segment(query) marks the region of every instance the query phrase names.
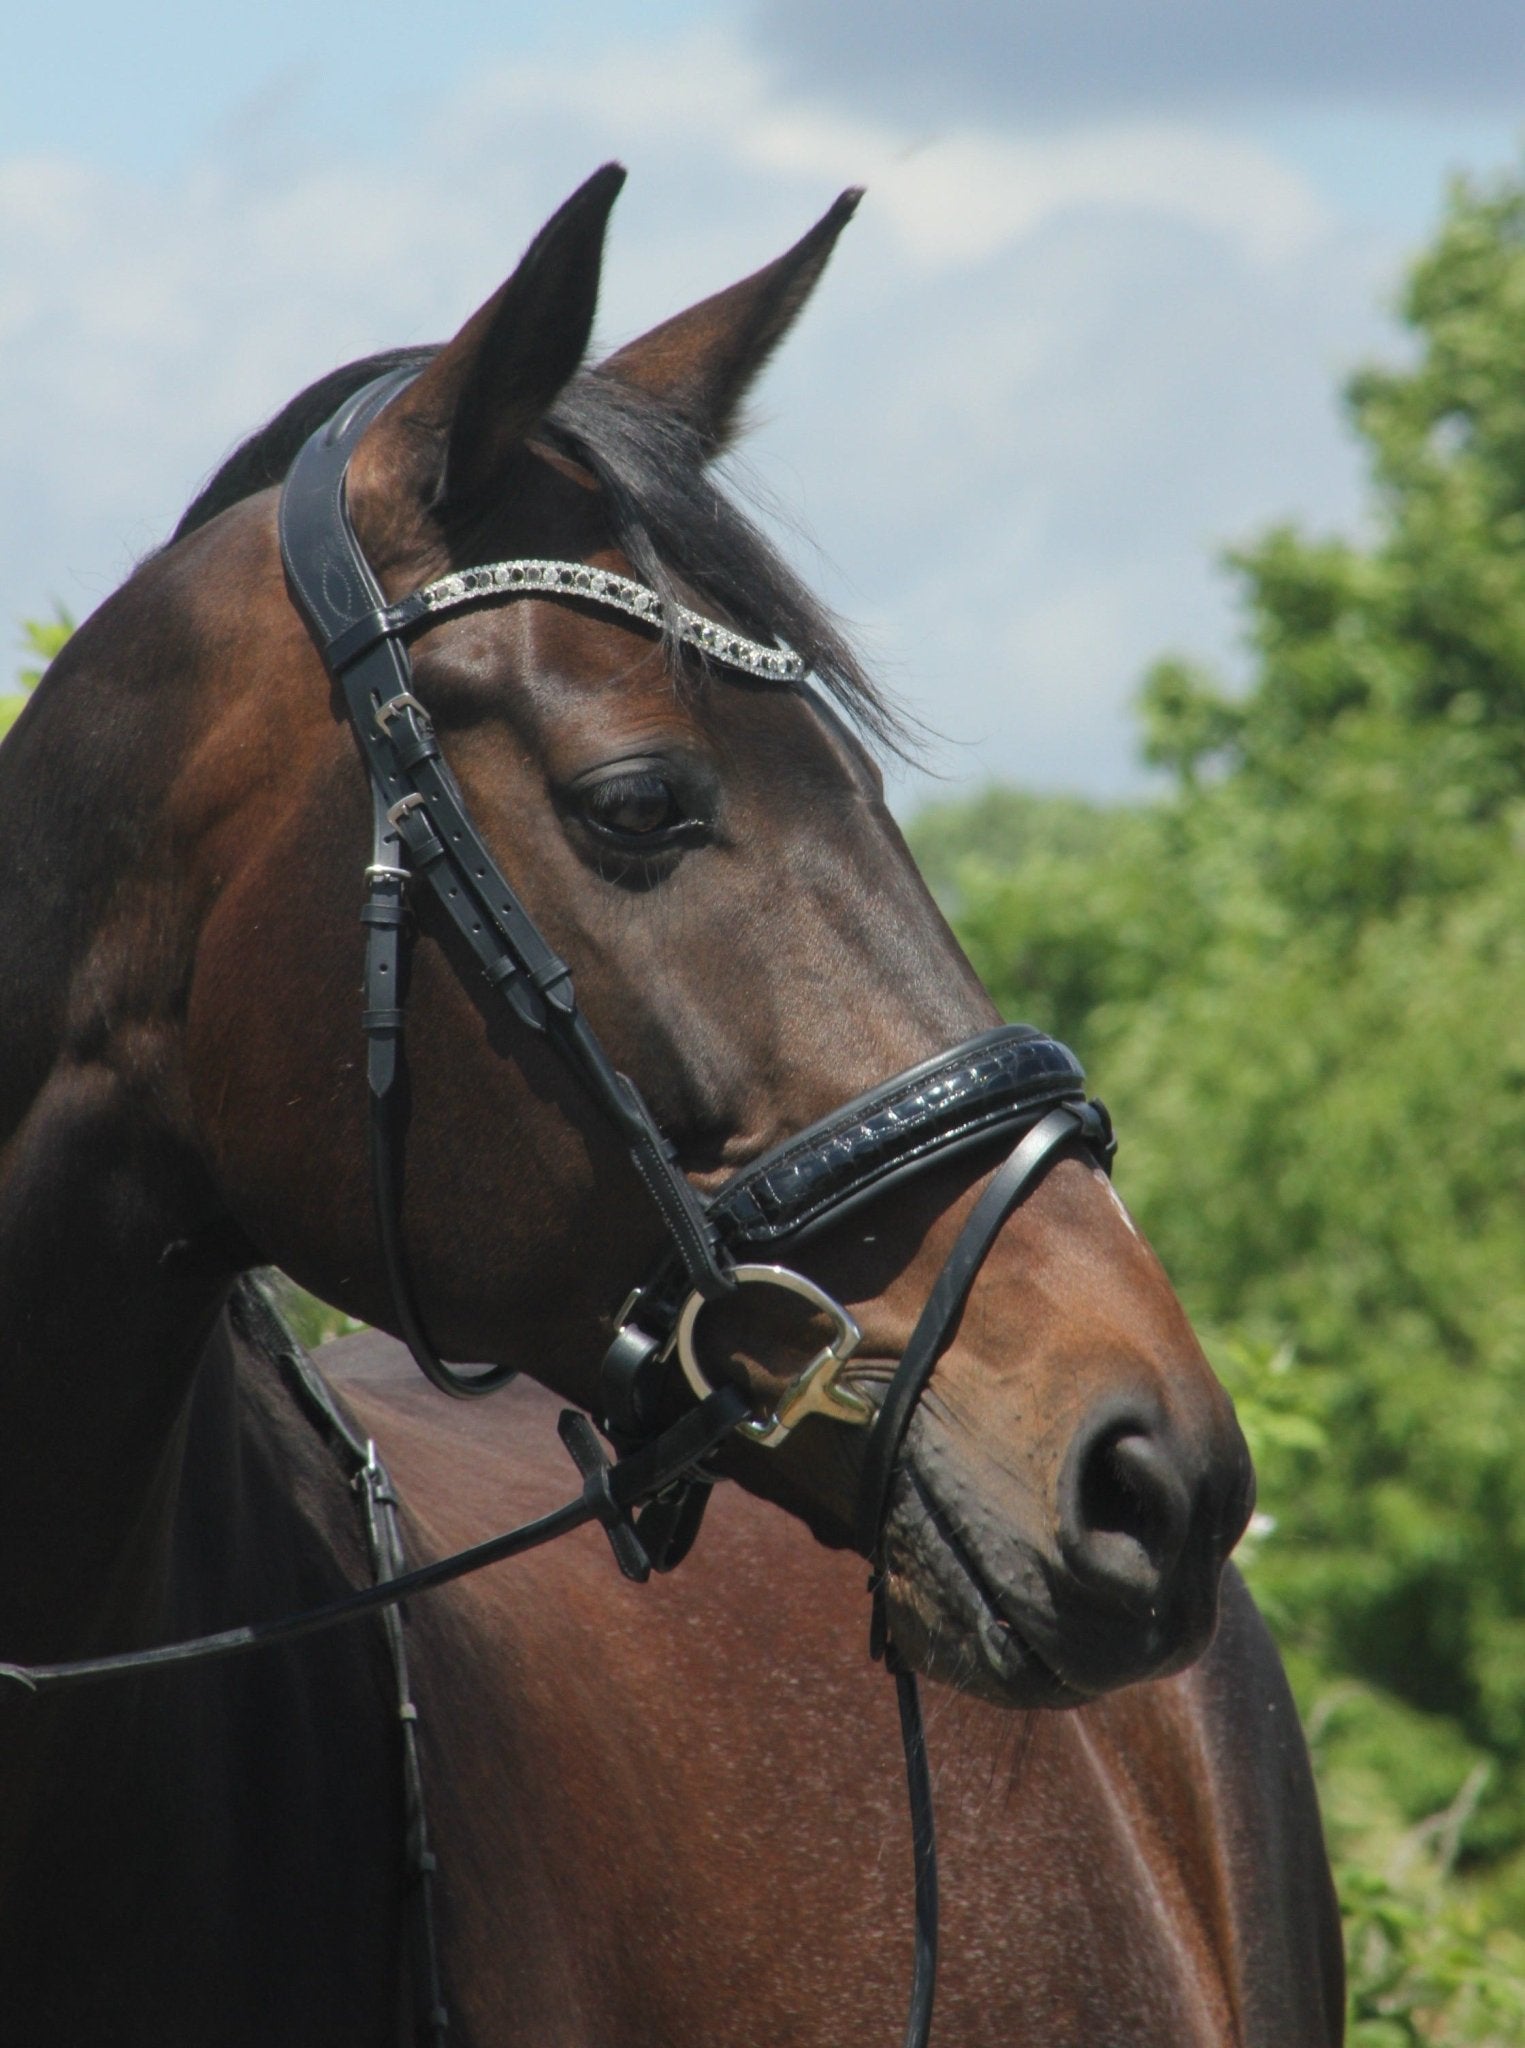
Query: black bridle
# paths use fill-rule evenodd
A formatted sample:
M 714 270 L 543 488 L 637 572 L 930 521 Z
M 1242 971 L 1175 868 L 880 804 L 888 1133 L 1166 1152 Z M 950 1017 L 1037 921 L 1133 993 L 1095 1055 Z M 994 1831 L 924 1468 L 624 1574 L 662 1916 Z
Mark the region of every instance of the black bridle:
M 740 1416 L 728 1426 L 772 1445 L 785 1437 L 799 1413 L 822 1412 L 871 1426 L 856 1519 L 856 1544 L 874 1563 L 876 1648 L 885 1649 L 881 1540 L 890 1484 L 909 1420 L 999 1228 L 1059 1153 L 1080 1145 L 1108 1169 L 1116 1146 L 1104 1108 L 1085 1099 L 1083 1071 L 1065 1047 L 1024 1026 L 996 1029 L 882 1084 L 738 1172 L 708 1203 L 697 1197 L 635 1085 L 615 1069 L 578 1007 L 569 970 L 547 944 L 470 819 L 413 683 L 406 635 L 443 612 L 503 601 L 514 564 L 454 576 L 445 606 L 423 591 L 388 606 L 352 529 L 344 489 L 349 457 L 368 426 L 417 372 L 393 372 L 355 395 L 300 451 L 281 496 L 281 544 L 289 588 L 343 700 L 369 774 L 373 804 L 366 985 L 374 1202 L 399 1325 L 423 1371 L 454 1395 L 482 1394 L 507 1376 L 501 1367 L 469 1378 L 444 1365 L 424 1333 L 402 1248 L 394 1110 L 402 1070 L 401 939 L 408 872 L 418 874 L 520 1023 L 548 1038 L 619 1132 L 672 1240 L 660 1272 L 625 1302 L 599 1377 L 600 1418 L 624 1465 L 663 1444 L 676 1348 L 702 1416 L 729 1390 L 711 1389 L 692 1349 L 696 1310 L 750 1280 L 785 1286 L 835 1318 L 839 1338 L 798 1376 L 769 1417 Z M 846 1311 L 799 1274 L 749 1260 L 746 1254 L 791 1247 L 930 1164 L 1003 1135 L 1018 1141 L 966 1219 L 878 1409 L 837 1383 L 858 1331 Z M 929 1779 L 914 1675 L 895 1666 L 911 1799 L 917 1880 L 917 1962 L 907 2043 L 923 2041 L 929 2028 L 935 1968 L 936 1883 Z M 676 1564 L 694 1540 L 711 1482 L 698 1460 L 622 1527 L 606 1520 L 621 1568 L 634 1577 Z M 568 1439 L 588 1484 L 604 1465 L 590 1432 Z M 564 594 L 574 602 L 601 602 L 569 564 Z M 724 629 L 700 629 L 701 645 L 724 666 Z
M 670 1239 L 657 1271 L 624 1302 L 598 1377 L 599 1422 L 618 1455 L 611 1462 L 586 1418 L 567 1410 L 560 1432 L 584 1480 L 580 1497 L 551 1515 L 452 1557 L 401 1573 L 394 1543 L 378 1583 L 301 1615 L 144 1651 L 46 1666 L 0 1665 L 0 1674 L 36 1691 L 247 1651 L 341 1622 L 542 1544 L 595 1519 L 605 1528 L 622 1572 L 636 1580 L 673 1567 L 692 1545 L 713 1480 L 709 1456 L 733 1434 L 776 1445 L 809 1412 L 868 1428 L 854 1538 L 873 1566 L 874 1648 L 895 1672 L 911 1801 L 916 1877 L 916 1963 L 907 2048 L 926 2042 L 935 1976 L 936 1881 L 930 1786 L 915 1680 L 885 1645 L 882 1536 L 891 1483 L 912 1413 L 1001 1226 L 1058 1155 L 1078 1148 L 1109 1170 L 1116 1143 L 1103 1105 L 1086 1099 L 1082 1069 L 1067 1048 L 1026 1026 L 999 1026 L 880 1084 L 744 1167 L 708 1200 L 696 1193 L 636 1086 L 616 1069 L 578 1006 L 569 969 L 549 946 L 470 818 L 413 682 L 406 638 L 423 623 L 527 589 L 577 603 L 611 603 L 662 624 L 662 607 L 601 596 L 598 577 L 567 564 L 503 564 L 461 573 L 389 606 L 352 531 L 344 489 L 349 458 L 365 430 L 418 372 L 393 371 L 356 393 L 299 451 L 280 499 L 280 542 L 290 593 L 341 696 L 369 775 L 374 835 L 363 909 L 371 1169 L 379 1239 L 401 1333 L 426 1376 L 452 1396 L 485 1395 L 513 1375 L 503 1365 L 465 1374 L 438 1357 L 419 1311 L 402 1239 L 400 1155 L 408 884 L 424 884 L 516 1021 L 551 1044 L 620 1135 Z M 849 1313 L 807 1277 L 773 1261 L 928 1167 L 1000 1139 L 1014 1146 L 971 1209 L 878 1405 L 840 1380 L 859 1333 Z M 838 1334 L 762 1416 L 731 1384 L 711 1385 L 696 1352 L 695 1328 L 703 1307 L 749 1284 L 782 1287 L 831 1318 Z M 792 677 L 796 660 L 685 613 L 707 659 Z M 568 571 L 520 583 L 495 571 Z
M 280 538 L 289 589 L 341 697 L 368 772 L 373 803 L 373 855 L 368 871 L 366 995 L 373 1187 L 381 1244 L 401 1330 L 427 1376 L 456 1396 L 485 1393 L 509 1375 L 502 1366 L 468 1376 L 443 1363 L 423 1328 L 402 1244 L 396 1109 L 402 1093 L 404 890 L 417 877 L 478 962 L 485 981 L 523 1026 L 553 1046 L 624 1140 L 637 1173 L 663 1218 L 671 1245 L 657 1273 L 625 1302 L 599 1376 L 600 1421 L 623 1454 L 650 1443 L 684 1397 L 673 1355 L 701 1404 L 710 1394 L 692 1342 L 696 1310 L 748 1283 L 788 1285 L 857 1336 L 849 1315 L 803 1277 L 757 1259 L 798 1245 L 932 1163 L 1003 1136 L 1020 1142 L 969 1219 L 878 1411 L 838 1383 L 851 1346 L 841 1341 L 804 1370 L 768 1417 L 738 1424 L 761 1442 L 781 1442 L 799 1413 L 824 1411 L 871 1427 L 855 1534 L 865 1556 L 876 1556 L 891 1475 L 910 1415 L 978 1267 L 1001 1224 L 1058 1152 L 1078 1144 L 1107 1166 L 1115 1147 L 1104 1108 L 1085 1099 L 1083 1070 L 1065 1047 L 1026 1026 L 1000 1026 L 882 1083 L 743 1168 L 708 1201 L 695 1192 L 636 1086 L 616 1069 L 578 1006 L 570 971 L 546 941 L 471 819 L 413 683 L 408 635 L 446 614 L 502 602 L 518 588 L 599 606 L 598 575 L 570 564 L 508 563 L 458 573 L 389 606 L 355 536 L 345 496 L 349 458 L 367 428 L 417 374 L 416 366 L 386 374 L 353 396 L 297 455 L 281 497 Z M 703 623 L 693 636 L 722 667 L 743 647 L 754 670 L 770 651 Z M 691 1501 L 671 1514 L 654 1563 L 670 1566 L 691 1540 L 698 1516 Z M 780 671 L 799 667 L 785 649 L 774 652 Z

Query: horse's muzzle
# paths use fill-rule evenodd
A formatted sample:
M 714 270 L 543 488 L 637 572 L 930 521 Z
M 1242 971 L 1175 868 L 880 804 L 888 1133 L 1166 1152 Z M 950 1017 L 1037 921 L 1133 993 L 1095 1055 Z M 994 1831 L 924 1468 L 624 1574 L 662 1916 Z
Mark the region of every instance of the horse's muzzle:
M 1249 1517 L 1255 1489 L 1247 1448 L 1230 1414 L 1196 1443 L 1145 1404 L 1113 1396 L 1097 1404 L 1074 1431 L 1053 1485 L 1014 1477 L 930 1412 L 916 1417 L 885 1527 L 891 1627 L 903 1656 L 930 1674 L 1010 1706 L 1073 1705 L 1117 1687 L 1182 1668 L 1204 1652 L 1215 1628 L 1221 1572 Z

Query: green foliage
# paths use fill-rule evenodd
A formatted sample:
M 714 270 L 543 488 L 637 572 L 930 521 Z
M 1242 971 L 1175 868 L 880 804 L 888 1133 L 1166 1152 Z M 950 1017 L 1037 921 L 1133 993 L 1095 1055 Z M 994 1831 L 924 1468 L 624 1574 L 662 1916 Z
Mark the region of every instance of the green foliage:
M 1349 2048 L 1460 2048 L 1463 2043 L 1499 2048 L 1525 2040 L 1525 1942 L 1509 1930 L 1492 1924 L 1478 1906 L 1446 1886 L 1443 1875 L 1433 1865 L 1421 1875 L 1397 1882 L 1351 1866 L 1340 1871 L 1349 1978 Z
M 303 1289 L 277 1268 L 267 1268 L 262 1277 L 273 1293 L 282 1316 L 293 1333 L 309 1352 L 316 1351 L 323 1344 L 361 1329 L 364 1325 Z
M 47 621 L 24 621 L 21 629 L 24 649 L 39 661 L 41 666 L 24 666 L 18 673 L 18 680 L 23 691 L 29 691 L 39 682 L 46 667 L 61 650 L 75 629 L 75 622 L 63 606 L 55 603 L 53 620 Z
M 23 650 L 41 666 L 29 663 L 20 668 L 17 675 L 19 694 L 0 695 L 0 739 L 8 731 L 24 704 L 26 696 L 40 680 L 44 670 L 74 631 L 75 622 L 61 605 L 55 604 L 54 618 L 49 621 L 24 621 L 21 628 Z
M 1309 1719 L 1351 1931 L 1353 2038 L 1362 2044 L 1525 2041 L 1525 1867 L 1525 765 L 1525 180 L 1486 191 L 1456 186 L 1439 236 L 1415 269 L 1403 307 L 1417 347 L 1408 368 L 1364 371 L 1350 386 L 1351 421 L 1369 453 L 1375 503 L 1368 542 L 1314 539 L 1282 526 L 1229 558 L 1243 594 L 1255 676 L 1240 694 L 1178 659 L 1157 665 L 1143 687 L 1143 750 L 1171 781 L 1161 801 L 1111 810 L 999 792 L 927 813 L 912 834 L 971 954 L 1004 1005 L 1075 1042 L 1120 1121 L 1120 1180 L 1196 1316 L 1253 1438 L 1266 1516 L 1245 1557 Z

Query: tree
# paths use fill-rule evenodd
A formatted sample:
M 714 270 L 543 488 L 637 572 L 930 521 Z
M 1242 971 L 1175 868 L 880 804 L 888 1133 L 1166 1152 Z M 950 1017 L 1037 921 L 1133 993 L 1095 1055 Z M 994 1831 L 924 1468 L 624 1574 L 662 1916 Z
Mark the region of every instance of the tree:
M 34 659 L 18 671 L 19 693 L 0 696 L 0 738 L 6 732 L 19 714 L 26 696 L 41 678 L 44 669 L 60 650 L 73 631 L 75 622 L 61 605 L 56 605 L 52 621 L 24 621 L 21 628 L 23 649 Z
M 1120 1180 L 1200 1323 L 1251 1427 L 1270 1519 L 1249 1563 L 1313 1725 L 1337 1847 L 1375 1867 L 1426 1825 L 1497 1922 L 1525 1908 L 1525 885 L 1525 183 L 1454 187 L 1439 235 L 1412 272 L 1402 311 L 1417 348 L 1409 367 L 1365 370 L 1349 386 L 1350 417 L 1371 461 L 1371 539 L 1317 539 L 1283 526 L 1228 558 L 1243 594 L 1254 677 L 1239 693 L 1181 659 L 1159 663 L 1143 687 L 1143 749 L 1170 781 L 1159 801 L 1110 811 L 999 793 L 927 814 L 913 833 L 965 941 L 1006 1007 L 1071 1036 L 1120 1121 Z M 1516 1954 L 1514 2016 L 1525 2027 L 1525 1968 Z

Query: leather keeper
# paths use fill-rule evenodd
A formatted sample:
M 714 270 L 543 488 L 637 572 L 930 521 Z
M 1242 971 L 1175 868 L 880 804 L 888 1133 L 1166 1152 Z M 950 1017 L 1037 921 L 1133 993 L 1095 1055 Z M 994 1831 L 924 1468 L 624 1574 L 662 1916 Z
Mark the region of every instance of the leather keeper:
M 428 868 L 444 857 L 447 851 L 421 806 L 401 813 L 393 821 L 399 836 L 407 848 L 412 864 L 419 869 Z
M 645 1434 L 649 1424 L 645 1394 L 646 1369 L 660 1348 L 659 1341 L 631 1322 L 621 1326 L 600 1364 L 597 1383 L 601 1413 L 613 1440 L 637 1438 Z
M 392 735 L 393 748 L 400 763 L 408 770 L 412 770 L 422 761 L 439 758 L 440 750 L 432 729 L 417 728 L 410 730 L 405 727 Z
M 377 608 L 367 612 L 327 641 L 323 648 L 323 658 L 331 674 L 337 677 L 346 668 L 382 639 L 388 637 L 391 629 L 386 608 Z

